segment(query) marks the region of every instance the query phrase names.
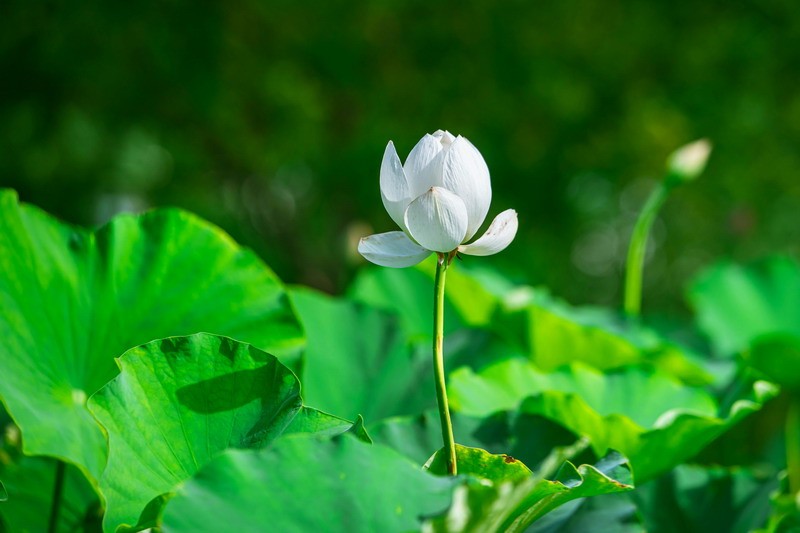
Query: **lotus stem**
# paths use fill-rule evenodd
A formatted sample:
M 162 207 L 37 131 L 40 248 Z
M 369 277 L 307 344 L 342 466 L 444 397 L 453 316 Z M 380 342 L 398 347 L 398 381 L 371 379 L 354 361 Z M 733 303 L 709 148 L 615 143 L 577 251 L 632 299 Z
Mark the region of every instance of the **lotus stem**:
M 634 227 L 627 255 L 624 301 L 624 309 L 627 316 L 635 318 L 639 316 L 641 311 L 642 291 L 642 280 L 645 254 L 649 235 L 652 225 L 661 207 L 667 198 L 672 187 L 665 182 L 661 182 L 652 192 L 646 202 L 638 218 Z
M 56 468 L 53 491 L 53 498 L 51 503 L 51 507 L 48 526 L 48 532 L 53 533 L 57 532 L 59 519 L 60 509 L 62 500 L 66 466 L 65 462 L 61 460 L 56 460 Z
M 443 350 L 444 299 L 446 271 L 453 255 L 439 253 L 434 284 L 434 334 L 433 349 L 434 379 L 436 388 L 437 400 L 445 452 L 447 456 L 447 470 L 450 475 L 457 475 L 457 464 L 455 444 L 446 389 Z

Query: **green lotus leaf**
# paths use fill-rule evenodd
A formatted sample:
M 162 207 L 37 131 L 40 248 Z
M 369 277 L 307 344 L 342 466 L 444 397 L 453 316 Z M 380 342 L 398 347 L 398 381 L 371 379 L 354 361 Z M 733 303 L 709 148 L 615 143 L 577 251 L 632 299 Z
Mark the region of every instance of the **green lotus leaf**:
M 718 466 L 680 465 L 667 474 L 636 490 L 632 495 L 643 517 L 647 530 L 655 533 L 677 531 L 701 532 L 706 531 L 723 531 L 733 533 L 747 533 L 756 530 L 764 524 L 770 514 L 770 496 L 779 486 L 774 472 L 739 467 L 727 468 Z
M 632 492 L 621 492 L 599 495 L 589 498 L 574 500 L 563 505 L 544 516 L 527 529 L 527 533 L 584 533 L 588 531 L 601 531 L 605 533 L 645 533 L 646 529 L 643 525 L 637 508 L 631 497 Z
M 120 374 L 90 398 L 89 409 L 107 432 L 109 443 L 108 464 L 100 480 L 100 488 L 106 504 L 104 530 L 113 532 L 117 527 L 136 524 L 144 510 L 153 499 L 171 492 L 215 456 L 227 448 L 262 448 L 284 433 L 318 431 L 327 435 L 345 432 L 352 428 L 352 423 L 303 406 L 300 394 L 300 384 L 296 376 L 275 357 L 247 344 L 211 334 L 196 334 L 188 337 L 175 337 L 154 341 L 130 350 L 118 359 Z M 138 526 L 144 528 L 154 525 L 141 521 Z
M 786 388 L 800 393 L 800 335 L 789 333 L 775 333 L 758 336 L 752 340 L 750 349 L 746 353 L 747 360 L 752 367 L 763 373 L 769 380 Z
M 436 404 L 432 377 L 430 347 L 425 343 L 425 350 L 415 350 L 409 345 L 396 316 L 368 305 L 328 296 L 310 289 L 294 288 L 290 291 L 290 297 L 306 332 L 307 342 L 302 373 L 304 403 L 326 411 L 352 416 L 361 413 L 367 420 L 374 421 L 396 415 L 417 413 Z
M 9 459 L 0 461 L 0 472 L 6 485 L 6 490 L 0 490 L 8 498 L 3 498 L 4 503 L 0 504 L 0 531 L 17 532 L 29 532 L 48 531 L 57 469 L 59 468 L 57 460 L 46 457 L 31 457 L 20 454 L 9 454 Z M 56 530 L 60 532 L 81 531 L 98 531 L 102 513 L 98 497 L 85 477 L 75 466 L 61 464 L 64 469 L 63 478 L 62 499 L 59 509 Z
M 432 325 L 434 288 L 432 278 L 420 269 L 414 268 L 399 269 L 368 267 L 361 270 L 348 291 L 349 298 L 395 314 L 399 317 L 403 328 L 410 340 L 425 340 L 432 339 Z M 449 334 L 463 327 L 465 323 L 449 298 L 450 292 L 448 289 L 445 301 L 445 334 Z M 436 268 L 430 264 L 431 272 Z M 427 260 L 423 265 L 428 265 Z
M 698 358 L 685 349 L 665 339 L 652 330 L 638 323 L 627 320 L 606 308 L 574 307 L 551 296 L 545 288 L 520 287 L 505 296 L 494 320 L 496 330 L 523 348 L 530 360 L 543 370 L 553 370 L 565 364 L 580 361 L 602 370 L 615 368 L 632 363 L 649 362 L 688 382 L 699 384 L 709 383 L 712 379 L 711 375 L 701 367 Z
M 718 354 L 729 355 L 743 351 L 759 336 L 776 333 L 788 333 L 800 337 L 800 264 L 791 258 L 778 256 L 747 266 L 724 262 L 718 264 L 701 273 L 688 289 L 688 298 L 695 309 L 699 326 L 709 336 Z
M 440 477 L 427 473 L 393 450 L 379 445 L 369 445 L 347 436 L 331 440 L 295 435 L 279 439 L 272 447 L 261 451 L 229 450 L 214 459 L 177 490 L 177 495 L 167 504 L 163 519 L 163 532 L 168 533 L 210 531 L 313 531 L 340 532 L 413 531 L 419 529 L 423 517 L 439 514 L 448 508 L 456 478 Z
M 520 461 L 506 454 L 492 454 L 484 449 L 456 444 L 456 457 L 459 474 L 471 476 L 490 481 L 496 484 L 507 482 L 517 482 L 525 480 L 532 476 L 531 470 Z M 443 448 L 433 454 L 424 467 L 432 473 L 438 475 L 448 475 L 446 454 Z
M 594 466 L 582 465 L 576 468 L 571 462 L 565 462 L 553 481 L 544 479 L 539 475 L 532 475 L 512 481 L 493 482 L 485 479 L 470 482 L 457 488 L 453 498 L 454 502 L 446 515 L 432 519 L 427 525 L 426 531 L 447 532 L 497 531 L 514 532 L 526 531 L 528 527 L 548 513 L 569 502 L 586 497 L 628 491 L 633 489 L 630 471 L 625 458 L 614 451 Z
M 542 416 L 557 422 L 575 434 L 589 438 L 596 455 L 601 456 L 609 449 L 618 450 L 628 457 L 639 481 L 643 482 L 687 460 L 749 413 L 758 410 L 765 401 L 777 394 L 777 388 L 765 381 L 754 384 L 752 398 L 737 400 L 727 414 L 720 414 L 715 399 L 702 389 L 687 386 L 659 371 L 631 366 L 605 374 L 586 365 L 574 364 L 552 373 L 542 373 L 527 361 L 511 359 L 486 368 L 478 374 L 467 368 L 460 369 L 452 374 L 449 388 L 452 408 L 473 416 L 483 416 L 501 410 L 517 410 L 520 415 L 530 414 Z
M 0 501 L 5 501 L 8 499 L 8 495 L 4 485 L 2 481 L 0 481 Z
M 49 455 L 75 463 L 92 479 L 98 479 L 105 463 L 106 445 L 104 436 L 85 406 L 86 399 L 116 374 L 114 359 L 129 348 L 156 338 L 207 331 L 233 336 L 287 358 L 296 356 L 304 338 L 279 279 L 251 252 L 239 247 L 223 231 L 183 211 L 171 209 L 153 211 L 139 216 L 121 215 L 94 232 L 63 224 L 34 207 L 19 203 L 14 192 L 0 190 L 0 289 L 0 375 L 15 378 L 0 380 L 0 396 L 21 430 L 26 454 Z

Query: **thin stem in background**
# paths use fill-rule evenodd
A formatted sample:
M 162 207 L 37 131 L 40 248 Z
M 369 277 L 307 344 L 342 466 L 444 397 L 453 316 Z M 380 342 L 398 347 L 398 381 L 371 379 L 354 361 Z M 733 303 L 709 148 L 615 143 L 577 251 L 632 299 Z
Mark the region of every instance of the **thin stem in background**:
M 445 254 L 439 254 L 436 271 L 434 287 L 435 296 L 434 301 L 434 332 L 433 351 L 434 377 L 436 388 L 437 400 L 445 452 L 447 456 L 447 462 L 448 474 L 457 475 L 457 465 L 455 444 L 446 389 L 443 353 L 443 337 L 445 276 L 451 257 Z
M 785 438 L 787 461 L 787 471 L 790 494 L 797 495 L 800 491 L 800 397 L 796 394 L 790 394 L 789 405 L 786 417 L 785 432 Z
M 624 309 L 626 314 L 631 317 L 638 317 L 641 311 L 642 291 L 642 280 L 645 254 L 650 230 L 659 210 L 668 196 L 671 187 L 662 182 L 650 195 L 641 212 L 634 227 L 627 255 L 624 300 Z
M 51 505 L 48 528 L 48 533 L 55 533 L 58 529 L 59 516 L 62 499 L 66 467 L 66 463 L 61 460 L 56 460 L 56 470 L 53 491 L 53 497 Z

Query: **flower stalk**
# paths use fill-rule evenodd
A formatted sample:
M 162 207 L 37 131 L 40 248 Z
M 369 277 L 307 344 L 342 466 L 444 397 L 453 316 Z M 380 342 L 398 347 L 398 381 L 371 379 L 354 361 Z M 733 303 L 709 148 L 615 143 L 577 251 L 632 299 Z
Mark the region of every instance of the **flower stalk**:
M 639 317 L 641 310 L 643 269 L 649 233 L 657 215 L 672 189 L 682 184 L 694 181 L 704 170 L 711 151 L 711 143 L 704 138 L 682 147 L 672 153 L 668 159 L 665 176 L 648 198 L 635 224 L 628 250 L 625 273 L 624 310 L 627 316 L 635 319 Z
M 434 330 L 433 353 L 434 375 L 438 407 L 448 473 L 452 475 L 457 475 L 457 464 L 455 443 L 446 388 L 443 351 L 444 327 L 444 302 L 446 271 L 454 255 L 439 253 L 436 270 L 434 286 Z
M 627 255 L 624 300 L 624 312 L 630 317 L 639 317 L 641 310 L 643 269 L 648 239 L 651 228 L 660 209 L 668 197 L 671 187 L 662 181 L 650 195 L 637 220 L 633 231 Z

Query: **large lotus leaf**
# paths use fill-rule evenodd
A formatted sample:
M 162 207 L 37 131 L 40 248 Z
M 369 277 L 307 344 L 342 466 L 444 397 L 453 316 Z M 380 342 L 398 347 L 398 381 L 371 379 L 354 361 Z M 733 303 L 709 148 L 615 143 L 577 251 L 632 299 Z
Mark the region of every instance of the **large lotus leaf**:
M 633 486 L 629 468 L 624 457 L 612 452 L 595 466 L 582 465 L 576 469 L 570 462 L 565 462 L 553 482 L 534 475 L 516 481 L 496 482 L 482 478 L 457 488 L 454 494 L 453 503 L 446 515 L 432 519 L 425 530 L 448 533 L 482 531 L 492 532 L 496 531 L 513 532 L 525 531 L 530 525 L 558 507 L 580 498 L 632 490 Z
M 31 457 L 20 454 L 9 460 L 0 461 L 0 472 L 7 486 L 7 501 L 0 505 L 0 531 L 17 532 L 34 532 L 48 531 L 51 514 L 58 460 L 45 457 Z M 71 465 L 65 465 L 61 503 L 59 507 L 56 531 L 64 533 L 78 531 L 99 531 L 102 512 L 98 498 L 90 484 L 79 470 Z
M 588 437 L 596 454 L 601 455 L 608 449 L 618 450 L 630 459 L 638 480 L 642 482 L 685 461 L 749 413 L 759 409 L 762 403 L 777 393 L 776 387 L 764 382 L 757 382 L 753 389 L 753 399 L 738 399 L 727 414 L 721 414 L 713 398 L 702 389 L 687 386 L 660 372 L 636 367 L 628 367 L 605 374 L 585 365 L 574 364 L 549 374 L 540 372 L 526 361 L 511 359 L 487 368 L 478 375 L 469 369 L 460 369 L 452 374 L 449 390 L 453 409 L 474 416 L 483 416 L 497 411 L 519 409 L 520 414 L 535 414 L 551 419 L 577 435 Z
M 301 332 L 279 279 L 252 253 L 239 247 L 221 230 L 183 211 L 167 209 L 150 212 L 140 216 L 121 215 L 94 233 L 64 224 L 33 207 L 19 204 L 13 191 L 0 191 L 0 309 L 0 375 L 14 378 L 0 380 L 0 396 L 23 433 L 25 453 L 56 456 L 80 466 L 91 478 L 98 478 L 105 462 L 106 439 L 85 407 L 85 399 L 115 375 L 114 359 L 128 348 L 161 337 L 207 331 L 233 336 L 280 355 L 294 354 L 303 342 Z
M 545 392 L 559 392 L 577 395 L 593 409 L 602 415 L 623 413 L 634 422 L 643 426 L 652 425 L 666 410 L 678 408 L 706 415 L 713 416 L 717 410 L 716 401 L 704 389 L 688 386 L 662 373 L 630 365 L 613 372 L 603 373 L 590 366 L 579 363 L 565 366 L 554 372 L 543 372 L 526 360 L 513 358 L 490 366 L 477 373 L 466 367 L 457 370 L 451 374 L 450 385 L 451 403 L 454 409 L 475 416 L 485 416 L 498 411 L 516 409 L 525 398 Z
M 521 287 L 505 297 L 494 322 L 498 331 L 512 338 L 526 351 L 530 360 L 545 370 L 552 370 L 571 362 L 579 361 L 603 370 L 615 368 L 628 364 L 647 362 L 691 384 L 709 384 L 713 379 L 712 375 L 703 368 L 697 356 L 690 351 L 664 338 L 653 330 L 636 321 L 631 321 L 607 308 L 585 307 L 575 307 L 551 296 L 546 289 L 540 288 Z
M 778 333 L 792 333 L 800 336 L 800 264 L 787 257 L 775 257 L 749 266 L 744 266 L 726 262 L 718 264 L 703 272 L 691 285 L 688 291 L 688 297 L 696 311 L 698 324 L 710 338 L 718 353 L 726 355 L 737 353 L 747 348 L 755 338 L 765 334 Z
M 551 298 L 546 289 L 522 287 L 506 296 L 495 321 L 501 333 L 523 348 L 529 358 L 542 368 L 548 370 L 556 368 L 568 362 L 579 360 L 600 368 L 610 368 L 641 360 L 641 353 L 637 347 L 623 338 L 594 325 L 582 323 L 569 306 Z
M 179 489 L 166 508 L 163 519 L 163 532 L 231 531 L 244 532 L 279 531 L 371 532 L 382 531 L 413 531 L 419 529 L 421 518 L 441 513 L 450 505 L 452 489 L 457 480 L 427 473 L 393 450 L 379 445 L 369 445 L 347 436 L 331 440 L 299 435 L 282 438 L 268 449 L 261 451 L 228 451 L 214 459 Z
M 752 340 L 750 349 L 746 352 L 747 360 L 752 367 L 763 373 L 769 380 L 794 391 L 800 394 L 800 335 L 788 333 L 776 333 L 759 336 Z
M 435 404 L 430 347 L 426 344 L 427 350 L 415 350 L 409 345 L 396 316 L 368 305 L 331 297 L 309 289 L 293 288 L 289 294 L 306 332 L 307 342 L 302 373 L 303 395 L 305 403 L 323 410 L 353 417 L 360 413 L 368 420 L 373 421 L 396 415 L 417 413 Z
M 259 448 L 271 443 L 277 436 L 290 432 L 341 433 L 351 428 L 350 422 L 303 407 L 300 395 L 300 384 L 294 374 L 274 357 L 250 345 L 227 338 L 208 334 L 196 334 L 191 336 L 162 339 L 131 349 L 119 358 L 120 374 L 90 398 L 88 407 L 109 435 L 108 463 L 100 481 L 101 492 L 106 502 L 105 529 L 112 532 L 117 526 L 136 524 L 149 501 L 173 490 L 221 451 L 230 448 Z

